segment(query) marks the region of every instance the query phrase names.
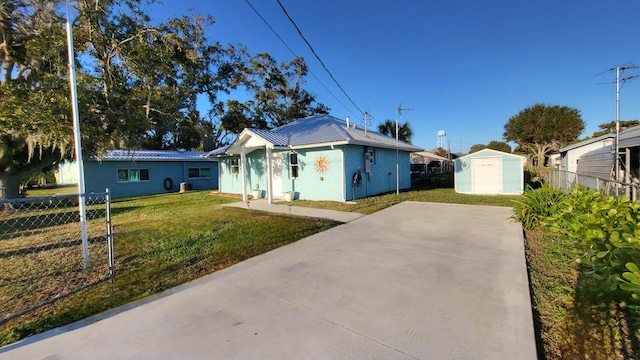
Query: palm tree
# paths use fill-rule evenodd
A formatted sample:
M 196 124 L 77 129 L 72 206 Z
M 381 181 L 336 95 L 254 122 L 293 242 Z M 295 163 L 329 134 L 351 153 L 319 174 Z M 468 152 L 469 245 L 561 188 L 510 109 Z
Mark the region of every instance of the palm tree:
M 410 143 L 413 135 L 413 130 L 408 122 L 405 122 L 398 125 L 398 139 L 406 142 Z M 378 126 L 379 132 L 388 136 L 395 138 L 396 136 L 395 129 L 396 131 L 396 125 L 395 121 L 389 119 L 384 122 Z

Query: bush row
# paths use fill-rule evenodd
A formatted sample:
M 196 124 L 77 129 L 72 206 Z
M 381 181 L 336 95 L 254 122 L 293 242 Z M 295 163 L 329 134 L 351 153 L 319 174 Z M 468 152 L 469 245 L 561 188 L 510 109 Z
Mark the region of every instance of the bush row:
M 591 191 L 583 187 L 577 187 L 569 194 L 553 190 L 546 185 L 539 189 L 526 191 L 522 200 L 516 202 L 514 209 L 514 218 L 522 223 L 525 229 L 542 227 L 572 241 L 577 262 L 581 264 L 584 274 L 593 278 L 599 295 L 608 300 L 614 301 L 624 308 L 628 308 L 634 315 L 640 315 L 640 203 L 631 202 L 624 196 L 618 198 Z

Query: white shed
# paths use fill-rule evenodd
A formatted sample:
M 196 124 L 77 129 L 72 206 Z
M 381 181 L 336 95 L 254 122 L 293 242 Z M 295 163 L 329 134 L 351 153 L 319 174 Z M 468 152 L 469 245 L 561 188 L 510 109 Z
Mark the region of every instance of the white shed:
M 470 194 L 505 195 L 522 194 L 524 190 L 524 167 L 526 158 L 523 156 L 512 154 L 490 149 L 484 149 L 479 151 L 459 158 L 455 160 L 455 191 L 459 193 Z

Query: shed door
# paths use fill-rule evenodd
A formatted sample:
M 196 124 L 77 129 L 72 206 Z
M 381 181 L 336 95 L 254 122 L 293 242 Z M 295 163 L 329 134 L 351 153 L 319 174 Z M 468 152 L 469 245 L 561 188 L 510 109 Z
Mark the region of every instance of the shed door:
M 472 159 L 472 191 L 477 194 L 501 194 L 503 181 L 502 172 L 502 158 L 498 157 L 494 157 L 490 158 L 480 158 Z

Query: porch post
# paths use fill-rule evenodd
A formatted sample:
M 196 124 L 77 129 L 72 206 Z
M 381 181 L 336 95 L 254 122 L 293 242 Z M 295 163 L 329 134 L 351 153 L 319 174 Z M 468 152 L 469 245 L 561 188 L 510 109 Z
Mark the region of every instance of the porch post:
M 241 178 L 242 194 L 242 198 L 243 202 L 247 202 L 248 196 L 247 198 L 246 183 L 246 159 L 245 146 L 242 146 L 241 149 L 240 158 Z
M 632 183 L 631 182 L 631 149 L 627 147 L 626 149 L 625 147 L 625 176 L 624 181 L 627 185 L 626 186 L 626 193 L 628 197 L 632 201 L 636 200 L 632 198 L 631 193 L 631 188 L 628 184 Z
M 266 146 L 266 150 L 267 172 L 267 191 L 268 203 L 271 204 L 273 203 L 273 182 L 272 175 L 273 177 L 272 156 L 272 149 L 268 146 Z

